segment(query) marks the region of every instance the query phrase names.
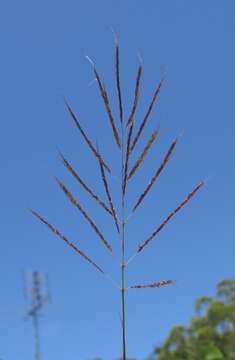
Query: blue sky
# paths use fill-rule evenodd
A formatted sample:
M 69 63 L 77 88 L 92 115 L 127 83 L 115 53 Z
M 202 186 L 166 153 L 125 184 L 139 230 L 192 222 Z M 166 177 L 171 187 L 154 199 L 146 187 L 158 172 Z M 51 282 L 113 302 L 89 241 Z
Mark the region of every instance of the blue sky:
M 128 268 L 127 283 L 147 282 L 159 279 L 176 279 L 176 285 L 154 290 L 135 290 L 127 292 L 127 355 L 143 360 L 164 337 L 173 325 L 188 322 L 193 312 L 193 299 L 203 294 L 213 295 L 215 284 L 224 277 L 235 277 L 234 258 L 235 249 L 234 234 L 234 152 L 235 110 L 234 105 L 235 55 L 234 46 L 235 24 L 235 1 L 188 1 L 184 0 L 170 1 L 81 1 L 10 0 L 0 2 L 0 39 L 1 47 L 0 86 L 0 119 L 1 203 L 0 320 L 0 357 L 5 360 L 32 359 L 33 350 L 32 325 L 23 320 L 27 307 L 22 290 L 22 271 L 38 270 L 49 274 L 53 302 L 45 307 L 41 321 L 43 358 L 62 360 L 87 360 L 99 356 L 106 360 L 115 359 L 121 353 L 120 294 L 110 283 L 32 217 L 28 210 L 33 207 L 42 213 L 119 281 L 119 245 L 113 225 L 69 175 L 58 160 L 58 148 L 71 160 L 87 183 L 94 185 L 100 195 L 104 197 L 96 162 L 70 120 L 63 101 L 65 95 L 77 112 L 84 127 L 94 141 L 98 141 L 109 162 L 118 174 L 118 155 L 92 73 L 92 68 L 84 56 L 89 55 L 95 62 L 104 79 L 115 115 L 117 107 L 114 83 L 113 61 L 114 43 L 110 26 L 118 32 L 120 40 L 122 84 L 126 116 L 131 105 L 139 52 L 143 60 L 143 80 L 136 122 L 140 122 L 154 88 L 167 69 L 167 77 L 157 104 L 136 151 L 137 156 L 150 133 L 159 123 L 161 127 L 159 137 L 128 190 L 128 200 L 131 205 L 147 182 L 173 138 L 180 135 L 179 143 L 169 164 L 149 196 L 128 224 L 127 241 L 127 255 L 131 255 L 137 246 L 184 197 L 200 179 L 207 179 L 206 185 L 200 192 Z M 80 215 L 66 200 L 54 181 L 55 174 L 66 182 L 114 246 L 114 258 L 110 256 Z M 116 182 L 112 179 L 111 186 L 117 201 Z

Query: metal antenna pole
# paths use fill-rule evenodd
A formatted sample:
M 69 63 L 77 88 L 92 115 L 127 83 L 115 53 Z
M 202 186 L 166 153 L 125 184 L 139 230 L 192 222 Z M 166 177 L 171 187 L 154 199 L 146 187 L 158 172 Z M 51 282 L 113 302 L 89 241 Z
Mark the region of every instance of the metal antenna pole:
M 32 317 L 34 330 L 35 346 L 35 360 L 40 360 L 41 356 L 40 355 L 40 340 L 39 321 L 39 317 L 38 317 L 40 309 L 41 309 L 42 305 L 41 287 L 40 280 L 38 272 L 34 272 L 33 275 L 33 283 L 32 296 L 33 294 L 32 301 L 33 308 Z
M 45 276 L 35 270 L 34 272 L 30 273 L 30 277 L 25 283 L 26 293 L 30 298 L 30 307 L 27 313 L 27 317 L 31 317 L 33 326 L 34 333 L 35 351 L 35 360 L 40 360 L 41 358 L 40 330 L 40 326 L 39 319 L 43 305 L 49 300 L 49 293 L 47 288 L 46 290 L 46 284 Z
M 37 314 L 36 314 L 32 316 L 33 322 L 34 331 L 35 345 L 35 360 L 40 360 L 41 356 L 40 355 L 40 340 L 39 323 Z

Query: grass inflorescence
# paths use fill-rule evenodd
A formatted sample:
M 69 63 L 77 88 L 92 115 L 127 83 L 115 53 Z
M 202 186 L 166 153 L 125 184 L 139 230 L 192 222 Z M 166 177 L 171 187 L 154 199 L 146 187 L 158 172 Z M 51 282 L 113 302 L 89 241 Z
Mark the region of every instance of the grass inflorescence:
M 126 309 L 125 305 L 127 289 L 159 288 L 163 286 L 173 284 L 174 280 L 159 280 L 151 283 L 126 286 L 126 266 L 158 235 L 169 222 L 189 201 L 198 191 L 204 185 L 203 181 L 199 182 L 188 194 L 182 202 L 172 211 L 166 217 L 138 247 L 135 254 L 128 260 L 126 258 L 126 245 L 127 207 L 126 192 L 130 190 L 130 180 L 134 178 L 136 171 L 141 168 L 143 161 L 151 149 L 159 133 L 159 127 L 154 130 L 149 136 L 142 151 L 134 161 L 136 144 L 143 134 L 143 131 L 157 101 L 164 81 L 164 77 L 154 90 L 151 100 L 140 124 L 137 124 L 136 114 L 140 96 L 140 87 L 142 76 L 142 63 L 138 68 L 135 83 L 134 93 L 130 112 L 125 120 L 124 116 L 121 87 L 120 70 L 120 54 L 118 42 L 116 43 L 114 56 L 115 60 L 115 77 L 116 85 L 119 120 L 118 123 L 111 109 L 110 101 L 102 79 L 93 62 L 92 65 L 100 96 L 103 102 L 106 114 L 110 123 L 114 141 L 119 150 L 121 175 L 119 179 L 120 201 L 121 205 L 117 206 L 114 201 L 110 185 L 110 176 L 113 172 L 98 148 L 98 146 L 94 146 L 92 141 L 83 128 L 80 121 L 66 100 L 65 103 L 68 111 L 86 144 L 93 154 L 97 162 L 101 180 L 103 184 L 106 200 L 102 200 L 95 190 L 88 186 L 69 161 L 60 152 L 60 158 L 63 164 L 73 177 L 86 192 L 89 196 L 93 198 L 105 212 L 109 214 L 113 221 L 120 238 L 121 246 L 121 282 L 116 286 L 121 292 L 122 344 L 122 360 L 126 360 Z M 107 241 L 104 235 L 91 217 L 65 184 L 56 178 L 59 187 L 65 195 L 68 200 L 79 210 L 79 212 L 88 223 L 102 243 L 112 253 L 112 246 L 111 242 Z M 177 144 L 177 139 L 174 139 L 171 143 L 157 169 L 145 188 L 141 192 L 132 206 L 132 214 L 136 210 L 150 192 L 169 161 Z M 45 219 L 37 212 L 32 210 L 33 215 L 35 216 L 51 230 L 54 234 L 72 248 L 84 259 L 114 283 L 116 284 L 112 278 L 85 253 Z M 130 170 L 130 160 L 133 164 Z

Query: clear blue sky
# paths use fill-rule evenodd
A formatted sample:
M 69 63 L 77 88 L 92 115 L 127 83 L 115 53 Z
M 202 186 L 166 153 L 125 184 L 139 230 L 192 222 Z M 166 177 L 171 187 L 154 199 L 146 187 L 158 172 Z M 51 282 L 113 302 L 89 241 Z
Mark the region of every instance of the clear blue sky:
M 0 41 L 1 45 L 0 70 L 0 109 L 1 129 L 0 133 L 1 191 L 0 332 L 0 357 L 5 360 L 32 359 L 33 347 L 31 323 L 23 320 L 27 305 L 23 297 L 21 271 L 34 269 L 49 273 L 53 303 L 45 307 L 41 323 L 43 350 L 43 359 L 72 360 L 84 360 L 99 356 L 106 360 L 114 360 L 120 353 L 120 294 L 110 283 L 32 217 L 27 209 L 32 207 L 40 211 L 119 281 L 118 254 L 119 248 L 113 225 L 69 175 L 58 160 L 57 149 L 61 149 L 89 184 L 95 184 L 97 190 L 103 197 L 103 190 L 97 171 L 96 162 L 70 120 L 63 103 L 63 96 L 67 97 L 79 115 L 83 125 L 94 141 L 98 140 L 110 163 L 118 171 L 117 153 L 95 82 L 89 86 L 94 78 L 91 67 L 85 58 L 87 54 L 94 60 L 103 76 L 112 100 L 112 107 L 116 109 L 113 69 L 113 37 L 110 29 L 111 25 L 119 34 L 121 51 L 122 84 L 127 114 L 132 98 L 139 51 L 143 60 L 143 81 L 136 121 L 140 121 L 154 87 L 167 68 L 167 78 L 156 107 L 145 131 L 143 142 L 157 124 L 161 125 L 160 136 L 132 183 L 128 198 L 131 203 L 146 184 L 172 139 L 181 133 L 179 143 L 172 159 L 148 198 L 129 223 L 127 243 L 130 256 L 136 247 L 200 179 L 208 178 L 206 186 L 128 268 L 127 284 L 172 278 L 176 280 L 176 285 L 156 290 L 130 290 L 127 295 L 127 343 L 128 355 L 141 359 L 148 355 L 155 345 L 159 344 L 172 326 L 179 323 L 187 323 L 192 315 L 194 298 L 203 294 L 213 295 L 215 284 L 223 277 L 235 277 L 234 256 L 235 251 L 234 228 L 234 185 L 235 181 L 234 152 L 235 112 L 234 94 L 235 72 L 235 5 L 233 0 L 122 1 L 28 0 L 6 0 L 0 4 Z M 53 176 L 58 175 L 71 187 L 89 213 L 97 222 L 114 246 L 114 259 L 109 255 L 79 214 L 66 200 L 55 183 Z M 137 154 L 145 143 L 140 141 Z

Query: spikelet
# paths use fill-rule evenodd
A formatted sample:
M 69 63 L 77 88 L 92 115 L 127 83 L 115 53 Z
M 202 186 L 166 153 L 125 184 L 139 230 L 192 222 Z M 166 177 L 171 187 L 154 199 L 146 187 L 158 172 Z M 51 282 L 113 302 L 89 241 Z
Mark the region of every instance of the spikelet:
M 116 128 L 114 120 L 110 106 L 108 96 L 104 86 L 97 71 L 94 66 L 94 71 L 96 79 L 97 80 L 100 93 L 101 96 L 103 100 L 108 117 L 111 125 L 115 141 L 119 149 L 121 148 L 120 141 L 117 129 Z
M 160 166 L 152 178 L 144 191 L 140 196 L 135 205 L 132 211 L 133 211 L 133 213 L 143 200 L 154 184 L 159 176 L 166 165 L 169 159 L 169 158 L 173 151 L 176 145 L 177 141 L 177 139 L 175 139 L 171 144 L 165 156 L 164 157 L 162 162 Z
M 116 80 L 116 84 L 118 96 L 119 111 L 119 115 L 121 123 L 123 122 L 123 115 L 122 98 L 121 94 L 120 77 L 120 70 L 119 53 L 119 47 L 120 46 L 116 45 L 115 50 L 115 68 Z
M 113 203 L 109 189 L 108 183 L 106 178 L 103 165 L 100 159 L 99 161 L 100 169 L 102 181 L 104 185 L 105 190 L 109 203 L 110 207 L 113 217 L 118 233 L 120 232 L 118 221 L 115 209 L 114 208 Z
M 85 211 L 82 207 L 77 201 L 74 197 L 73 195 L 68 189 L 60 180 L 56 179 L 57 182 L 60 188 L 71 202 L 82 214 L 96 233 L 105 246 L 107 247 L 109 251 L 112 251 L 112 247 L 111 246 L 106 240 L 103 235 L 98 228 Z
M 193 189 L 186 197 L 179 206 L 174 209 L 165 219 L 158 228 L 154 230 L 152 234 L 140 245 L 139 244 L 138 252 L 141 252 L 148 243 L 163 229 L 174 215 L 189 201 L 192 197 L 204 184 L 204 182 L 202 181 L 197 185 L 193 188 Z
M 153 143 L 158 134 L 159 130 L 159 126 L 158 129 L 154 131 L 151 135 L 151 136 L 148 141 L 139 157 L 133 166 L 128 176 L 128 180 L 132 177 L 144 159 Z
M 124 171 L 124 175 L 122 181 L 122 190 L 124 196 L 125 194 L 127 181 L 128 173 L 129 160 L 130 154 L 130 146 L 133 130 L 134 123 L 133 121 L 129 129 L 127 141 L 126 152 L 125 160 Z
M 68 238 L 63 235 L 52 225 L 47 221 L 40 215 L 35 211 L 33 210 L 31 210 L 32 214 L 35 216 L 43 223 L 54 233 L 62 240 L 68 245 L 71 247 L 78 253 L 86 260 L 91 264 L 100 272 L 104 275 L 104 271 L 92 260 L 81 250 L 73 243 L 68 240 Z
M 154 104 L 156 101 L 158 95 L 161 89 L 164 79 L 162 79 L 159 84 L 156 88 L 155 92 L 154 93 L 150 104 L 145 115 L 143 120 L 135 137 L 131 146 L 131 153 L 136 145 L 136 144 L 139 139 L 142 132 L 145 126 L 149 116 L 153 108 Z
M 72 166 L 65 158 L 62 154 L 63 153 L 59 153 L 62 161 L 65 166 L 68 170 L 73 176 L 81 185 L 92 197 L 93 198 L 97 201 L 100 206 L 104 209 L 112 216 L 112 212 L 111 211 L 108 207 L 99 197 L 96 193 L 87 186 L 77 173 L 73 168 Z
M 130 286 L 130 288 L 136 288 L 140 289 L 145 288 L 158 288 L 166 285 L 173 284 L 176 282 L 172 280 L 159 280 L 161 281 L 156 281 L 150 284 L 146 284 L 134 285 Z
M 125 194 L 128 176 L 129 160 L 129 159 L 131 152 L 131 141 L 133 132 L 134 124 L 134 117 L 138 102 L 139 96 L 139 88 L 142 69 L 141 64 L 138 69 L 137 77 L 136 82 L 135 93 L 134 100 L 132 108 L 126 127 L 130 126 L 127 139 L 126 152 L 125 156 L 124 173 L 122 181 L 122 192 L 124 196 Z
M 97 156 L 100 156 L 103 164 L 103 165 L 108 172 L 111 173 L 111 171 L 110 169 L 101 156 L 102 155 L 100 155 L 98 155 L 97 151 L 88 137 L 82 128 L 79 122 L 77 117 L 75 115 L 68 103 L 65 101 L 66 106 L 72 118 L 80 132 L 86 142 L 88 146 L 91 150 L 97 159 L 99 157 Z
M 139 92 L 140 82 L 142 71 L 142 67 L 143 66 L 139 65 L 137 75 L 136 81 L 135 92 L 134 99 L 132 107 L 131 112 L 128 119 L 127 124 L 126 126 L 128 127 L 133 121 L 136 110 L 138 104 L 139 96 Z

